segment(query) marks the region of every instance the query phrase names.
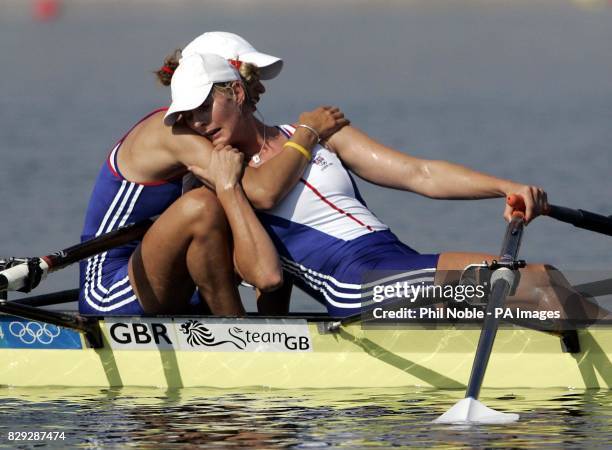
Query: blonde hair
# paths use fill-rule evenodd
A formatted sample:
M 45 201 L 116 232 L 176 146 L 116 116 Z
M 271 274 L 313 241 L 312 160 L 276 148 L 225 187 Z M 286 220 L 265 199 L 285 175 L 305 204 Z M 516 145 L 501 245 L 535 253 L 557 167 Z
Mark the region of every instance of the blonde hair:
M 260 72 L 258 67 L 254 64 L 233 60 L 229 62 L 238 69 L 247 95 L 247 103 L 255 108 L 257 87 L 260 83 Z M 178 66 L 181 55 L 181 49 L 176 49 L 164 59 L 163 65 L 159 69 L 153 72 L 157 78 L 158 82 L 164 86 L 169 86 L 174 72 Z M 231 85 L 233 82 L 219 83 L 214 85 L 214 90 L 227 96 L 233 97 L 233 90 Z

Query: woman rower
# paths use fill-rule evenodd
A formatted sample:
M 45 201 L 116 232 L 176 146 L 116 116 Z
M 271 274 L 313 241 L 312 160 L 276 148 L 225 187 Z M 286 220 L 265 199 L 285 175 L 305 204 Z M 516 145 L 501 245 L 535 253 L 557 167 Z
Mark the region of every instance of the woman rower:
M 526 207 L 525 219 L 528 224 L 548 207 L 546 192 L 540 188 L 486 175 L 453 163 L 415 158 L 383 145 L 351 126 L 344 128 L 327 140 L 314 130 L 309 130 L 320 144 L 311 151 L 303 150 L 310 163 L 300 181 L 279 204 L 257 214 L 270 234 L 280 254 L 284 269 L 292 275 L 295 283 L 324 304 L 331 316 L 340 317 L 352 315 L 373 304 L 372 298 L 364 299 L 362 288 L 364 276 L 373 271 L 401 271 L 392 282 L 445 285 L 458 282 L 458 274 L 467 266 L 496 258 L 491 255 L 472 253 L 421 254 L 404 244 L 368 209 L 351 177 L 350 171 L 370 182 L 383 186 L 409 191 L 434 199 L 480 199 L 504 197 L 514 193 L 523 197 Z M 306 127 L 284 125 L 279 127 L 259 126 L 250 110 L 240 107 L 247 95 L 238 88 L 233 98 L 236 106 L 223 116 L 216 113 L 228 99 L 214 94 L 196 111 L 195 130 L 222 130 L 226 143 L 238 147 L 250 161 L 250 167 L 263 167 L 274 162 L 290 138 Z M 551 266 L 530 263 L 521 273 L 521 284 L 512 301 L 529 309 L 559 311 L 563 318 L 595 319 L 607 315 L 598 306 L 579 296 L 561 274 Z M 188 46 L 204 52 L 209 50 L 201 37 Z M 506 206 L 504 216 L 509 220 L 513 208 Z M 191 172 L 200 177 L 206 175 L 194 166 Z M 287 302 L 280 312 L 289 310 Z
M 261 90 L 256 68 L 252 67 L 252 82 L 244 82 L 234 67 L 218 55 L 195 56 L 182 64 L 173 77 L 171 106 L 153 112 L 140 121 L 115 145 L 98 176 L 88 208 L 82 236 L 83 240 L 111 231 L 125 224 L 160 215 L 141 241 L 102 254 L 81 263 L 80 313 L 100 315 L 131 314 L 186 313 L 195 288 L 213 313 L 219 315 L 241 315 L 245 313 L 238 294 L 234 268 L 243 279 L 264 291 L 275 288 L 283 281 L 278 256 L 268 236 L 255 216 L 249 201 L 256 207 L 271 207 L 293 187 L 307 165 L 302 153 L 291 146 L 310 148 L 316 143 L 309 128 L 328 136 L 348 123 L 337 108 L 325 107 L 300 115 L 299 122 L 304 125 L 273 163 L 262 169 L 247 168 L 243 174 L 242 154 L 224 143 L 229 141 L 222 129 L 200 128 L 199 110 L 207 98 L 218 98 L 215 111 L 227 121 L 236 106 L 232 96 L 239 91 L 241 108 L 253 114 L 256 95 L 247 98 L 250 92 Z M 216 190 L 197 188 L 181 196 L 183 176 L 191 165 L 198 165 L 208 185 Z M 260 146 L 266 146 L 264 135 Z M 215 142 L 214 150 L 209 139 Z

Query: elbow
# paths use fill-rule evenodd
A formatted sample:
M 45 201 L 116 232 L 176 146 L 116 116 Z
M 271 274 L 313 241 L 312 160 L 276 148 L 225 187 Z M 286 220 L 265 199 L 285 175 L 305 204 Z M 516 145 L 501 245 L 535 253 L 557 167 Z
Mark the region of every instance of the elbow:
M 439 194 L 436 186 L 436 182 L 434 174 L 435 170 L 434 167 L 437 161 L 431 160 L 423 160 L 419 167 L 415 177 L 414 184 L 417 188 L 411 190 L 425 197 L 432 199 L 438 199 L 442 198 Z
M 254 208 L 258 210 L 269 210 L 275 207 L 278 202 L 273 199 L 274 198 L 261 198 L 254 202 L 252 202 Z
M 274 208 L 278 204 L 280 200 L 279 196 L 267 190 L 263 189 L 260 189 L 248 198 L 255 209 L 262 210 L 268 210 Z

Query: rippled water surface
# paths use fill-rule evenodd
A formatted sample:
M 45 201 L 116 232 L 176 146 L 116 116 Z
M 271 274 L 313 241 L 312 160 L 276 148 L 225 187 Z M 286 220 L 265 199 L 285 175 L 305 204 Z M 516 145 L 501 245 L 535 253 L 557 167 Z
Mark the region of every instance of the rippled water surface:
M 6 439 L 8 431 L 64 431 L 65 439 L 57 444 L 85 447 L 106 447 L 126 443 L 141 448 L 175 448 L 197 445 L 203 448 L 216 448 L 220 445 L 238 448 L 343 448 L 398 446 L 480 447 L 557 448 L 606 448 L 612 440 L 612 394 L 607 391 L 562 391 L 552 390 L 484 391 L 482 397 L 485 403 L 497 409 L 521 413 L 521 421 L 510 425 L 462 426 L 437 425 L 430 422 L 461 397 L 461 392 L 411 388 L 397 389 L 350 389 L 291 391 L 248 390 L 228 391 L 201 389 L 164 390 L 131 388 L 104 389 L 26 388 L 28 389 L 0 389 L 0 442 L 7 447 L 15 446 Z

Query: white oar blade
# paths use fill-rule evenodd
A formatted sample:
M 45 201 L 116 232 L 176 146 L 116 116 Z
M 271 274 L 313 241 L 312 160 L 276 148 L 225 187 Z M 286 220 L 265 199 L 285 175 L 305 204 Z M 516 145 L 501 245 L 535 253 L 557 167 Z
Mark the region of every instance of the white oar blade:
M 474 398 L 468 397 L 459 401 L 450 409 L 434 421 L 434 423 L 465 424 L 465 423 L 482 424 L 502 424 L 514 422 L 519 419 L 519 415 L 511 413 L 504 413 L 493 410 Z

